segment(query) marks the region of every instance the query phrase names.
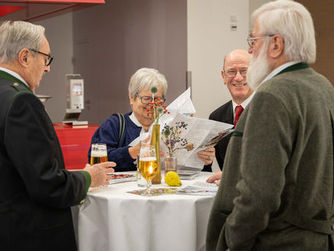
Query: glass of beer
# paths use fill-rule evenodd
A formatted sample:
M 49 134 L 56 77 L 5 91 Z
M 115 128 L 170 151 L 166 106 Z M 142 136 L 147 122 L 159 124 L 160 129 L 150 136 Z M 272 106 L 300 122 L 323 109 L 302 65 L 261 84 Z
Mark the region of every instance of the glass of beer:
M 149 144 L 143 143 L 141 145 L 139 157 L 139 168 L 141 175 L 145 178 L 146 182 L 147 182 L 146 187 L 145 195 L 150 196 L 151 194 L 150 188 L 152 184 L 152 180 L 156 174 L 158 166 L 156 156 L 155 147 Z
M 97 144 L 92 144 L 91 148 L 91 152 L 90 165 L 93 165 L 99 163 L 105 162 L 108 160 L 107 153 L 107 149 L 106 144 L 102 143 L 95 143 Z

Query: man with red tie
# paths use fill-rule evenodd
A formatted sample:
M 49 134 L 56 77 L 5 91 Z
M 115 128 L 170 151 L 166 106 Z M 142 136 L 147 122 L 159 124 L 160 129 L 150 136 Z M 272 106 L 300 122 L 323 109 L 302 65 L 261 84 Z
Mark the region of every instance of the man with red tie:
M 209 119 L 226 123 L 234 124 L 235 126 L 240 117 L 242 112 L 250 102 L 253 96 L 254 92 L 249 86 L 246 81 L 246 77 L 247 71 L 250 61 L 250 56 L 246 50 L 237 49 L 232 51 L 225 57 L 223 69 L 221 73 L 224 83 L 227 87 L 233 99 L 218 108 L 210 114 Z M 220 168 L 222 171 L 225 157 L 225 155 L 230 136 L 225 137 L 215 146 L 216 150 L 216 158 Z M 214 175 L 213 181 L 220 178 L 221 174 L 220 172 Z

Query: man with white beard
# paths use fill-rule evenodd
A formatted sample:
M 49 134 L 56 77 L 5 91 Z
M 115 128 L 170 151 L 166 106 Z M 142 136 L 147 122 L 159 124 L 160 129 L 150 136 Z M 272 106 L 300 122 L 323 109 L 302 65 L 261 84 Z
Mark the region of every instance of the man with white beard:
M 334 250 L 334 205 L 333 201 L 334 177 L 334 89 L 331 83 L 323 76 L 314 71 L 308 64 L 315 62 L 316 50 L 313 21 L 311 15 L 304 6 L 296 2 L 285 0 L 280 0 L 264 4 L 252 14 L 254 24 L 253 31 L 248 39 L 250 52 L 253 56 L 247 75 L 247 82 L 257 91 L 252 100 L 243 113 L 230 140 L 226 155 L 221 183 L 210 216 L 207 234 L 207 251 L 216 250 L 279 250 L 290 251 L 307 250 L 318 251 Z

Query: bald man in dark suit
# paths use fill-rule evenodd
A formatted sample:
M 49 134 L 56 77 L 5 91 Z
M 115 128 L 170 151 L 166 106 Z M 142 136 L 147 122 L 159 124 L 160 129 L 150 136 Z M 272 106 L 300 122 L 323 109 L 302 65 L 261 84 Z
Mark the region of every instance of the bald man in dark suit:
M 225 57 L 223 69 L 221 73 L 224 83 L 228 89 L 233 99 L 218 108 L 210 114 L 209 119 L 226 123 L 234 124 L 236 115 L 235 108 L 240 105 L 244 110 L 248 104 L 251 100 L 253 91 L 248 85 L 246 81 L 246 75 L 250 60 L 249 53 L 245 50 L 238 49 L 232 51 Z M 220 168 L 222 171 L 223 168 L 226 150 L 230 139 L 230 134 L 221 140 L 215 147 L 216 151 L 216 158 Z M 219 172 L 214 175 L 208 179 L 209 182 L 213 182 L 220 179 L 221 175 L 221 172 Z

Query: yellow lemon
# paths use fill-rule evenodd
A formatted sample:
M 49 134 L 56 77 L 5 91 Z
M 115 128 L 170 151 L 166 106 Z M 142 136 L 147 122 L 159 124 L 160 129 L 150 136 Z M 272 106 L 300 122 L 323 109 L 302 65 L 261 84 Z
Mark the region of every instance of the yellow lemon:
M 177 173 L 173 171 L 169 171 L 165 176 L 165 183 L 169 185 L 170 186 L 180 186 L 182 185 L 179 177 Z

